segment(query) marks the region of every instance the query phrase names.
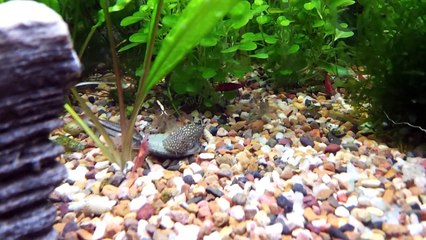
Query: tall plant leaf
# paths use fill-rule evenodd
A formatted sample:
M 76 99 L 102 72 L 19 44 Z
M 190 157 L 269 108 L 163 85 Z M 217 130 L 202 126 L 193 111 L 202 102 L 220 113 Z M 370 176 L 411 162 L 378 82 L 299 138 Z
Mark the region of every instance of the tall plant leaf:
M 203 37 L 212 30 L 212 29 L 238 1 L 236 0 L 192 0 L 185 9 L 174 27 L 166 37 L 161 46 L 155 61 L 149 73 L 143 93 L 144 95 L 159 81 L 175 67 L 184 56 L 196 46 Z

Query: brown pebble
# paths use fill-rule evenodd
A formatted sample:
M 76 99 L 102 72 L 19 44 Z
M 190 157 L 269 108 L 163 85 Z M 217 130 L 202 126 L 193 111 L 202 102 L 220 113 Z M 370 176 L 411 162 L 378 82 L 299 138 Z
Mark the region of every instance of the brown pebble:
M 334 173 L 335 171 L 335 167 L 334 163 L 330 162 L 324 162 L 323 165 L 324 170 L 330 171 L 330 172 Z
M 155 210 L 155 209 L 151 204 L 147 203 L 141 207 L 137 212 L 136 219 L 141 220 L 141 219 L 146 220 L 147 220 L 154 214 Z
M 327 153 L 332 153 L 334 154 L 339 151 L 341 147 L 339 146 L 341 145 L 336 144 L 332 144 L 334 143 L 330 144 L 326 147 L 324 152 Z
M 257 132 L 258 133 L 262 131 L 263 131 L 264 123 L 262 120 L 257 120 L 253 122 L 250 125 L 250 129 L 254 130 L 253 131 L 253 132 Z
M 383 201 L 390 205 L 391 204 L 393 203 L 393 199 L 395 190 L 393 189 L 387 189 L 384 193 L 382 197 Z

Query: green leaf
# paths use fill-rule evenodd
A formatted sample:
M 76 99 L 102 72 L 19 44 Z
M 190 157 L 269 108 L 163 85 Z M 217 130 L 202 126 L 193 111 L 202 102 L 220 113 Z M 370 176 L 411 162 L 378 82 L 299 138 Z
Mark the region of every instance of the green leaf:
M 336 29 L 336 34 L 334 38 L 334 41 L 338 40 L 336 39 L 348 38 L 353 36 L 355 34 L 351 31 L 341 31 L 338 29 Z
M 256 53 L 258 54 L 249 55 L 250 57 L 254 58 L 265 59 L 266 59 L 270 56 L 266 53 Z
M 270 5 L 263 5 L 261 6 L 255 7 L 254 5 L 252 13 L 254 15 L 256 15 L 265 11 L 268 10 L 269 6 Z
M 309 11 L 315 8 L 315 7 L 314 3 L 310 2 L 304 4 L 304 8 Z
M 280 70 L 279 73 L 282 75 L 287 76 L 292 74 L 294 72 L 290 69 L 282 69 L 284 70 Z
M 260 40 L 255 33 L 251 32 L 246 32 L 248 33 L 244 33 L 242 36 L 243 39 L 245 40 L 252 41 L 256 41 Z
M 285 16 L 279 16 L 277 19 L 277 23 L 282 26 L 289 26 L 291 22 L 292 21 L 288 20 Z
M 300 47 L 298 44 L 295 44 L 291 46 L 287 51 L 288 54 L 293 54 L 299 51 Z
M 164 25 L 165 26 L 169 27 L 173 27 L 176 23 L 179 17 L 176 15 L 165 15 L 167 16 L 163 17 L 162 22 Z
M 331 9 L 335 9 L 336 8 L 349 6 L 355 3 L 355 1 L 349 0 L 334 0 L 329 4 L 331 5 L 329 5 Z
M 239 49 L 238 46 L 239 45 L 236 45 L 232 46 L 228 48 L 221 51 L 223 53 L 230 53 L 235 52 Z
M 324 26 L 325 22 L 322 20 L 316 20 L 312 26 L 315 28 L 321 27 Z
M 217 72 L 214 69 L 210 68 L 203 68 L 202 71 L 202 77 L 205 79 L 209 79 L 215 76 Z
M 165 38 L 162 43 L 157 56 L 148 75 L 146 88 L 144 90 L 144 95 L 159 81 L 172 70 L 193 47 L 207 34 L 211 31 L 216 24 L 237 4 L 237 0 L 217 0 L 213 1 L 197 0 L 192 0 L 183 11 L 176 24 Z
M 279 8 L 269 8 L 268 11 L 270 14 L 277 14 L 284 13 L 285 11 Z
M 129 41 L 135 43 L 146 43 L 148 39 L 148 34 L 144 33 L 134 33 L 136 34 L 132 34 L 129 38 Z
M 239 1 L 232 9 L 229 13 L 230 13 L 231 19 L 231 23 L 232 21 L 231 27 L 235 29 L 238 29 L 246 25 L 253 16 L 253 15 L 250 9 L 250 2 L 246 1 Z
M 199 44 L 201 45 L 199 46 L 207 47 L 216 46 L 218 42 L 218 38 L 213 36 L 207 36 L 209 37 L 205 37 L 202 39 L 201 40 Z
M 243 42 L 245 43 L 241 43 L 238 45 L 238 49 L 240 50 L 247 51 L 255 50 L 257 48 L 257 44 L 253 42 Z
M 266 43 L 271 44 L 275 44 L 278 40 L 275 36 L 264 34 L 265 35 L 264 38 Z
M 256 17 L 256 21 L 261 25 L 263 25 L 271 21 L 269 20 L 271 19 L 270 16 L 265 15 L 261 15 L 261 16 Z
M 130 17 L 126 17 L 120 22 L 120 26 L 124 27 L 139 22 L 145 18 L 142 16 L 128 16 Z
M 121 52 L 123 52 L 139 45 L 143 43 L 141 42 L 135 42 L 128 44 L 122 47 L 118 50 L 119 54 Z
M 60 4 L 59 4 L 58 0 L 39 0 L 38 2 L 44 3 L 46 5 L 52 9 L 56 12 L 60 14 L 61 12 Z

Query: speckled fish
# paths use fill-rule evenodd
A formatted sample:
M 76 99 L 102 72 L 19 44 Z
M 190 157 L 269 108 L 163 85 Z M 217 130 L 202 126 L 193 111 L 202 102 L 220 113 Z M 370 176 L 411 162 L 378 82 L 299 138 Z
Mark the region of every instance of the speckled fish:
M 187 152 L 195 147 L 200 144 L 200 139 L 203 133 L 203 126 L 199 124 L 188 124 L 171 132 L 169 136 L 163 141 L 163 145 L 166 150 L 172 153 L 177 154 L 183 154 Z

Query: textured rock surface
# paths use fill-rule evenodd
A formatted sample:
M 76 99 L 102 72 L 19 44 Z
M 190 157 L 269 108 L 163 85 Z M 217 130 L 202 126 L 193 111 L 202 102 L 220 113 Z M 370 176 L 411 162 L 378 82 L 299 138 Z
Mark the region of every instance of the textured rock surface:
M 0 87 L 2 91 L 0 98 L 0 239 L 56 239 L 55 233 L 51 227 L 55 220 L 55 208 L 47 202 L 49 193 L 66 177 L 66 169 L 54 159 L 64 150 L 48 140 L 49 132 L 61 125 L 61 121 L 55 118 L 62 111 L 67 89 L 80 74 L 80 64 L 72 48 L 67 26 L 55 12 L 44 5 L 30 1 L 12 1 L 0 5 Z

